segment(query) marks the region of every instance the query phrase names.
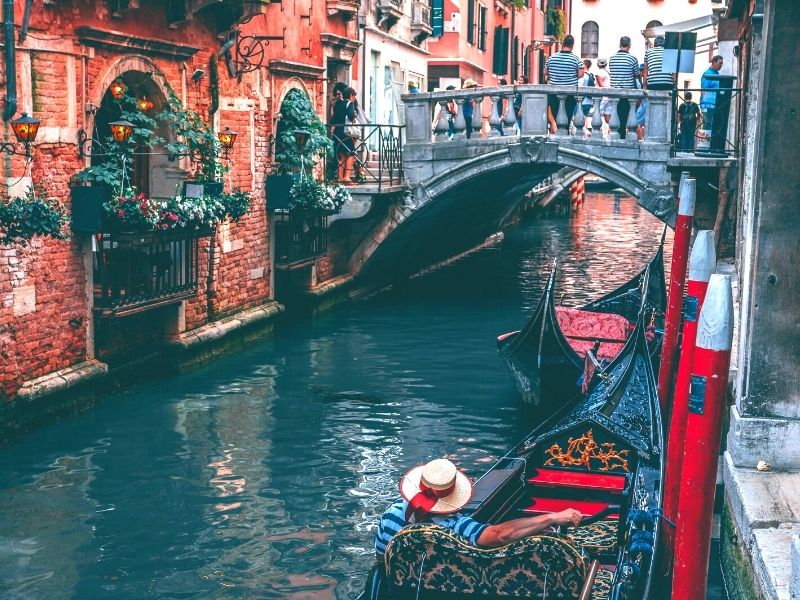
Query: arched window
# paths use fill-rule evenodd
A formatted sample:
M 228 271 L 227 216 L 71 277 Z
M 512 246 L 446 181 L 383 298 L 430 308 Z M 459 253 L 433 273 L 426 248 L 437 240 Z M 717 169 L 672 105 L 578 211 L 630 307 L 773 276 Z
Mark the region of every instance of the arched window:
M 598 58 L 599 27 L 598 24 L 593 21 L 586 21 L 581 28 L 581 56 L 585 58 Z
M 651 20 L 653 21 L 648 22 L 646 28 L 647 29 L 651 29 L 657 27 L 661 27 L 662 25 L 661 21 L 655 20 Z

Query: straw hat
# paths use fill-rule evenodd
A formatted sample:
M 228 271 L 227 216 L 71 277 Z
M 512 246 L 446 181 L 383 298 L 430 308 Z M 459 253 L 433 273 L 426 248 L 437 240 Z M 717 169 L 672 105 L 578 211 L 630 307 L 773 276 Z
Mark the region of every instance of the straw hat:
M 478 87 L 478 83 L 474 80 L 470 78 L 467 78 L 464 82 L 462 88 L 467 89 L 465 88 L 469 88 Z
M 400 483 L 401 496 L 413 505 L 422 505 L 425 512 L 432 514 L 447 514 L 456 512 L 465 506 L 472 497 L 472 484 L 468 478 L 456 468 L 452 462 L 446 459 L 436 459 L 424 465 L 417 466 L 409 471 L 402 479 Z

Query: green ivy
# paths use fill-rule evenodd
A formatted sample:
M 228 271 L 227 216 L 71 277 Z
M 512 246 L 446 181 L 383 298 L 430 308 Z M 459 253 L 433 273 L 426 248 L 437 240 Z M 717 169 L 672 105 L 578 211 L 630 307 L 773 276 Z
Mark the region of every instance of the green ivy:
M 0 200 L 0 245 L 19 244 L 25 247 L 34 236 L 48 236 L 55 239 L 68 239 L 63 229 L 67 219 L 66 214 L 62 206 L 53 200 L 40 197 L 45 195 L 41 189 L 38 197 L 31 186 L 23 198 L 17 197 L 5 200 Z
M 281 105 L 275 143 L 275 164 L 273 168 L 274 173 L 281 174 L 287 174 L 299 172 L 302 166 L 306 172 L 311 172 L 314 167 L 314 161 L 316 157 L 325 156 L 332 151 L 333 147 L 332 141 L 328 138 L 325 124 L 315 112 L 308 96 L 305 92 L 297 89 L 292 89 L 286 95 Z M 298 148 L 294 135 L 294 131 L 299 129 L 306 130 L 310 135 L 303 149 Z
M 557 41 L 562 41 L 566 33 L 566 16 L 563 10 L 559 8 L 549 8 L 546 15 L 547 25 L 547 34 L 553 36 Z

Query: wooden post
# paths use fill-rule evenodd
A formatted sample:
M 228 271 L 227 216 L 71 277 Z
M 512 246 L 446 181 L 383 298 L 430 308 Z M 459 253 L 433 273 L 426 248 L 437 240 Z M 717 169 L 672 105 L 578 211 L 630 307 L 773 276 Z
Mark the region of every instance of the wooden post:
M 691 229 L 695 207 L 696 189 L 696 180 L 687 176 L 682 182 L 679 190 L 678 213 L 676 220 L 666 314 L 658 381 L 658 392 L 664 423 L 668 428 L 669 420 L 670 396 L 672 389 L 672 382 L 681 316 L 682 300 L 686 276 Z
M 673 598 L 684 600 L 705 600 L 706 594 L 712 521 L 717 469 L 724 413 L 727 406 L 726 396 L 733 327 L 733 307 L 730 275 L 711 275 L 706 297 L 698 324 L 697 343 L 692 371 L 681 481 L 678 504 L 675 550 L 675 564 L 672 584 Z
M 668 436 L 664 498 L 662 505 L 665 516 L 673 521 L 677 521 L 677 508 L 680 485 L 691 375 L 697 333 L 698 317 L 704 301 L 709 280 L 716 267 L 716 257 L 713 232 L 709 230 L 698 231 L 689 260 L 689 272 L 685 302 L 681 349 L 675 387 L 672 415 Z M 662 529 L 665 542 L 666 558 L 665 562 L 666 572 L 670 569 L 673 555 L 674 531 L 668 523 Z

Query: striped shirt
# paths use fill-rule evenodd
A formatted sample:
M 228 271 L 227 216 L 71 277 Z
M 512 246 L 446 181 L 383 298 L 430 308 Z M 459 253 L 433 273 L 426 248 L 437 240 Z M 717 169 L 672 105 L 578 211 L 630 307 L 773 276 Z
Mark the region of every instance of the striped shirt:
M 554 54 L 548 58 L 546 65 L 548 71 L 549 83 L 553 85 L 577 85 L 578 79 L 578 70 L 583 68 L 583 63 L 573 52 L 563 50 Z
M 640 75 L 639 63 L 637 59 L 627 51 L 621 50 L 609 58 L 608 67 L 610 73 L 611 85 L 610 87 L 628 89 L 636 89 L 636 77 Z
M 378 556 L 383 556 L 390 540 L 406 525 L 405 514 L 408 502 L 401 497 L 393 503 L 382 516 L 375 539 L 375 549 Z M 457 514 L 432 517 L 431 521 L 435 524 L 449 529 L 472 544 L 477 545 L 477 541 L 488 525 L 480 523 L 469 517 Z
M 673 83 L 673 77 L 671 73 L 666 73 L 662 71 L 663 65 L 664 46 L 657 46 L 647 50 L 645 54 L 645 64 L 647 71 L 647 83 L 648 87 L 655 85 L 667 85 L 671 86 Z

